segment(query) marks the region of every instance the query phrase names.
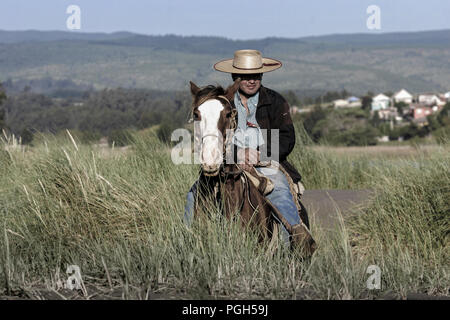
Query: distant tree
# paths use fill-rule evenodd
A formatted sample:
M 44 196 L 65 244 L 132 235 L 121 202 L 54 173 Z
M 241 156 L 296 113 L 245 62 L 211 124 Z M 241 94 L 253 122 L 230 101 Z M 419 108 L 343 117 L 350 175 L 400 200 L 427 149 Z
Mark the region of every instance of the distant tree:
M 157 131 L 157 135 L 160 140 L 162 142 L 170 144 L 171 140 L 171 135 L 174 130 L 177 129 L 178 126 L 167 118 L 165 118 L 161 123 Z
M 371 108 L 372 102 L 373 100 L 371 96 L 367 95 L 362 98 L 362 109 L 366 110 L 370 110 Z
M 430 132 L 434 131 L 440 128 L 441 126 L 440 122 L 437 120 L 437 116 L 432 114 L 427 116 L 427 124 L 428 122 L 427 128 L 429 131 Z
M 326 102 L 331 102 L 340 98 L 340 93 L 336 91 L 327 91 L 323 97 L 323 101 Z
M 361 146 L 376 145 L 377 143 L 376 137 L 380 134 L 378 130 L 370 125 L 366 126 L 357 126 L 345 131 L 335 132 L 327 137 L 326 141 L 327 140 L 333 144 L 349 146 Z
M 296 94 L 291 90 L 289 90 L 285 95 L 284 93 L 284 97 L 289 104 L 291 106 L 295 106 L 293 105 L 299 106 L 300 104 L 300 102 Z
M 25 128 L 21 133 L 20 135 L 22 144 L 31 144 L 31 143 L 33 139 L 33 134 L 31 130 L 27 128 Z
M 381 122 L 377 127 L 381 135 L 388 135 L 392 132 L 390 124 L 385 122 Z M 397 138 L 398 140 L 398 137 Z
M 4 91 L 2 83 L 0 83 L 0 106 L 6 98 L 6 95 Z
M 450 126 L 446 126 L 440 128 L 434 132 L 433 131 L 433 135 L 436 140 L 438 144 L 449 144 L 450 142 Z
M 145 111 L 141 116 L 138 122 L 138 123 L 139 128 L 146 128 L 156 124 L 160 123 L 164 113 L 160 112 L 150 111 Z
M 0 131 L 5 128 L 4 120 L 5 114 L 5 113 L 4 109 L 0 107 Z
M 408 140 L 417 137 L 422 137 L 426 136 L 429 132 L 427 128 L 425 127 L 420 127 L 420 128 L 415 124 L 410 124 L 410 125 L 400 128 L 400 135 L 402 136 L 404 140 Z
M 319 96 L 315 98 L 314 101 L 314 102 L 316 106 L 320 106 L 322 104 L 323 100 L 323 96 Z
M 303 100 L 303 104 L 306 105 L 310 105 L 314 103 L 314 99 L 311 97 L 305 97 Z
M 395 94 L 391 91 L 388 91 L 384 93 L 386 96 L 391 97 Z
M 450 102 L 448 102 L 439 113 L 437 116 L 437 119 L 441 125 L 442 126 L 450 126 Z
M 375 94 L 371 91 L 369 90 L 366 95 L 366 96 L 373 97 L 374 97 Z
M 404 103 L 406 102 L 400 101 L 402 102 L 398 102 L 394 104 L 394 107 L 397 108 L 399 114 L 402 115 L 403 113 L 403 108 L 404 110 L 407 106 L 408 108 L 408 104 Z
M 321 130 L 317 130 L 316 126 L 320 121 L 325 119 L 327 114 L 325 110 L 320 106 L 315 106 L 312 112 L 308 113 L 303 121 L 303 124 L 306 131 L 313 139 L 316 143 L 319 140 L 322 135 L 322 134 Z
M 370 122 L 374 127 L 378 127 L 381 122 L 381 120 L 379 116 L 379 112 L 377 111 L 375 111 L 373 116 L 371 120 L 370 121 Z
M 180 126 L 186 122 L 190 108 L 191 100 L 188 93 L 141 89 L 108 89 L 78 96 L 75 100 L 69 97 L 54 99 L 48 96 L 31 92 L 29 93 L 20 92 L 8 99 L 5 105 L 8 118 L 8 129 L 19 135 L 26 128 L 32 128 L 38 131 L 50 131 L 55 132 L 65 129 L 76 129 L 80 131 L 93 132 L 108 136 L 113 130 L 134 129 L 140 129 L 160 123 L 165 114 L 173 122 Z
M 391 141 L 397 141 L 401 136 L 400 128 L 395 128 L 392 130 L 390 130 L 388 134 L 390 142 Z
M 0 85 L 0 131 L 5 128 L 5 111 L 3 107 L 2 106 L 4 100 L 6 100 L 6 95 L 4 91 L 1 82 Z
M 341 95 L 340 98 L 345 99 L 349 97 L 350 95 L 350 94 L 345 88 L 341 91 Z
M 108 142 L 110 146 L 112 146 L 114 142 L 114 146 L 125 146 L 131 144 L 135 142 L 135 140 L 133 136 L 130 131 L 126 130 L 113 130 L 108 137 Z

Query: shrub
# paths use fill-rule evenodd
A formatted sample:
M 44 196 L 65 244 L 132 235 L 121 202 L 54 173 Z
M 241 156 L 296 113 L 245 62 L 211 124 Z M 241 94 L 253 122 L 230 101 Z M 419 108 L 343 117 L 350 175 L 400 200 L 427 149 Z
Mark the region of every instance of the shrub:
M 121 129 L 123 130 L 116 130 L 112 131 L 108 137 L 108 143 L 111 147 L 114 143 L 115 146 L 125 146 L 133 143 L 135 140 L 131 132 L 132 131 Z
M 371 126 L 364 127 L 359 127 L 339 133 L 335 132 L 330 133 L 327 137 L 329 142 L 333 144 L 343 145 L 350 146 L 359 146 L 376 145 L 377 143 L 376 137 L 379 135 L 379 131 L 375 128 Z
M 438 144 L 448 144 L 450 141 L 450 127 L 448 126 L 444 127 L 442 127 L 434 132 L 433 134 L 434 138 Z
M 33 133 L 30 129 L 26 128 L 21 132 L 20 137 L 21 135 L 21 140 L 22 144 L 31 144 L 31 141 L 32 143 L 34 137 Z
M 178 128 L 178 126 L 174 123 L 167 119 L 165 119 L 160 125 L 158 129 L 157 130 L 157 135 L 160 140 L 161 141 L 165 143 L 170 143 L 171 141 L 171 135 L 174 130 Z
M 81 132 L 79 139 L 80 138 L 81 143 L 86 144 L 90 144 L 94 142 L 96 142 L 101 138 L 101 134 L 99 132 L 87 131 L 85 131 Z

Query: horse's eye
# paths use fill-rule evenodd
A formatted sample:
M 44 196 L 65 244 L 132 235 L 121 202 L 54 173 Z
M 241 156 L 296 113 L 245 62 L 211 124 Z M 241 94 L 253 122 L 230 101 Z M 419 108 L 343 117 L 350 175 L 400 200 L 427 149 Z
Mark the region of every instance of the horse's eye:
M 229 118 L 231 117 L 232 113 L 231 111 L 230 111 L 226 113 L 226 117 Z
M 196 112 L 194 112 L 193 115 L 193 119 L 197 121 L 200 120 L 200 115 Z

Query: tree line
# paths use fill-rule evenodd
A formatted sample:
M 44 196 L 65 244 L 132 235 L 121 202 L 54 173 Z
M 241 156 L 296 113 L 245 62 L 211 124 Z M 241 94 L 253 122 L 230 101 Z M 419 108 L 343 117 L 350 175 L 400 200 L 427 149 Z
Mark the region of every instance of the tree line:
M 0 130 L 5 129 L 21 137 L 23 143 L 30 143 L 33 139 L 33 134 L 38 131 L 55 133 L 67 129 L 77 132 L 82 142 L 92 142 L 106 135 L 110 142 L 115 141 L 116 145 L 127 144 L 132 136 L 128 131 L 158 126 L 157 133 L 160 139 L 167 142 L 173 130 L 185 126 L 190 115 L 191 97 L 189 92 L 115 88 L 98 91 L 86 91 L 81 94 L 60 97 L 36 93 L 29 89 L 6 95 L 0 83 Z M 281 92 L 289 104 L 299 106 L 313 102 L 317 103 L 312 112 L 294 115 L 294 121 L 301 121 L 306 131 L 314 141 L 342 145 L 372 145 L 377 143 L 377 136 L 388 135 L 392 141 L 402 137 L 406 140 L 418 137 L 423 137 L 431 133 L 445 135 L 450 127 L 449 119 L 450 105 L 447 105 L 439 115 L 430 116 L 427 126 L 419 127 L 413 124 L 392 129 L 388 123 L 370 115 L 371 92 L 364 97 L 362 108 L 337 110 L 321 106 L 320 102 L 327 102 L 350 95 L 345 89 L 341 91 L 329 91 L 322 95 L 313 97 L 298 95 L 294 91 Z
M 0 134 L 5 127 L 5 111 L 3 107 L 2 109 L 2 104 L 5 99 L 6 99 L 6 95 L 2 87 L 2 85 L 0 82 Z
M 0 125 L 21 138 L 24 143 L 32 142 L 34 132 L 47 132 L 56 133 L 66 129 L 78 131 L 84 140 L 91 141 L 98 139 L 102 136 L 115 137 L 115 141 L 126 141 L 130 136 L 124 131 L 129 130 L 139 130 L 158 125 L 158 136 L 165 141 L 169 141 L 172 130 L 186 125 L 190 113 L 191 99 L 190 92 L 119 88 L 94 91 L 90 88 L 84 91 L 69 81 L 59 81 L 49 78 L 43 78 L 33 82 L 8 80 L 4 85 L 0 98 L 3 102 L 0 111 Z M 309 95 L 318 93 L 286 91 L 282 93 L 291 105 L 302 105 L 313 102 L 317 98 Z M 331 92 L 326 94 L 326 101 L 335 97 L 349 94 L 344 90 L 338 93 Z
M 2 126 L 7 128 L 10 132 L 20 136 L 28 136 L 36 131 L 56 133 L 66 129 L 79 131 L 84 133 L 86 137 L 97 138 L 101 136 L 108 136 L 121 130 L 138 130 L 161 124 L 171 128 L 182 127 L 188 120 L 191 98 L 187 92 L 116 88 L 92 92 L 86 92 L 85 96 L 74 98 L 56 98 L 29 91 L 24 91 L 7 97 L 2 93 L 3 100 L 1 115 Z
M 439 113 L 435 114 L 429 115 L 425 124 L 420 126 L 412 122 L 393 126 L 387 121 L 382 121 L 379 117 L 377 111 L 372 117 L 368 108 L 364 108 L 364 103 L 362 108 L 348 108 L 336 109 L 331 106 L 325 107 L 318 104 L 308 113 L 294 115 L 293 120 L 302 122 L 305 130 L 314 142 L 335 145 L 358 146 L 373 145 L 377 145 L 377 138 L 383 136 L 388 136 L 390 141 L 395 141 L 399 139 L 408 140 L 427 137 L 426 136 L 433 135 L 439 143 L 448 143 L 450 135 L 450 102 L 448 102 Z

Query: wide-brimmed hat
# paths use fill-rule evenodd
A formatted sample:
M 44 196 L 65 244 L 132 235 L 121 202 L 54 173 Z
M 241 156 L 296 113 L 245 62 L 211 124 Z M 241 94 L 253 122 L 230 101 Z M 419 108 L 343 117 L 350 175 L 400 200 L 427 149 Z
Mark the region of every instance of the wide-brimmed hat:
M 214 65 L 214 69 L 218 71 L 230 73 L 245 74 L 263 73 L 273 71 L 281 67 L 282 63 L 279 61 L 274 59 L 262 57 L 261 51 L 248 49 L 246 50 L 241 50 L 235 51 L 233 59 L 226 59 L 219 62 Z

